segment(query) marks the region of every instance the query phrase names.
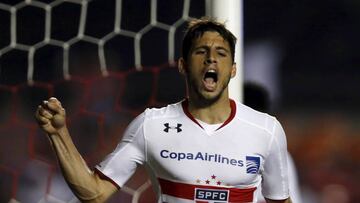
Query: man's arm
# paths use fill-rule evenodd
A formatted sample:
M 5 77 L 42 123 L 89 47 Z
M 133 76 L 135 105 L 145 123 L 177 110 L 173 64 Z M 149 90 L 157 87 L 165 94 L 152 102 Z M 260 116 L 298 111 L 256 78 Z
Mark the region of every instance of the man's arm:
M 289 178 L 288 174 L 287 153 L 287 145 L 285 133 L 280 123 L 275 119 L 275 125 L 273 129 L 273 133 L 272 140 L 270 140 L 269 151 L 264 166 L 264 170 L 262 173 L 263 178 L 262 185 L 262 193 L 267 203 L 291 203 L 289 192 Z
M 117 191 L 117 187 L 110 182 L 106 180 L 101 179 L 97 174 L 90 170 L 78 151 L 75 146 L 71 138 L 66 125 L 65 109 L 61 105 L 61 104 L 57 99 L 52 97 L 48 101 L 44 101 L 38 108 L 35 114 L 36 119 L 39 125 L 47 134 L 53 147 L 59 161 L 60 167 L 66 181 L 76 196 L 83 202 L 105 202 L 111 195 Z

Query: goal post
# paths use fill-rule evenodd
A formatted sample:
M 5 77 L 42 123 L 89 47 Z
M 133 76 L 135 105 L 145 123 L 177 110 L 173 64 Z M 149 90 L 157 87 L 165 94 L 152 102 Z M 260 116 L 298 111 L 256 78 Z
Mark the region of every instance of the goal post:
M 243 9 L 242 11 L 243 4 L 243 0 L 206 0 L 207 7 L 206 9 L 207 15 L 214 17 L 222 21 L 226 22 L 226 27 L 237 37 L 237 41 L 235 49 L 236 50 L 235 59 L 237 71 L 236 75 L 231 81 L 229 85 L 229 89 L 230 97 L 234 99 L 239 101 L 243 101 L 243 29 Z

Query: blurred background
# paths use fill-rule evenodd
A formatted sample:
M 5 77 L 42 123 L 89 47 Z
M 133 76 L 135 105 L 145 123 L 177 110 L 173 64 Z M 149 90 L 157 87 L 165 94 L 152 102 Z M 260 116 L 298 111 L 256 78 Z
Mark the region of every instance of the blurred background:
M 174 65 L 180 54 L 180 44 L 187 21 L 192 17 L 206 16 L 206 0 L 68 0 L 42 0 L 36 1 L 0 0 L 0 202 L 78 202 L 66 185 L 59 170 L 55 156 L 45 135 L 38 129 L 33 117 L 34 111 L 41 102 L 52 95 L 60 99 L 67 111 L 70 132 L 79 150 L 92 168 L 114 149 L 128 123 L 147 107 L 155 107 L 181 100 L 185 95 L 185 83 Z M 285 1 L 281 0 L 243 0 L 244 84 L 261 89 L 263 97 L 256 94 L 244 94 L 250 104 L 267 106 L 262 110 L 277 117 L 282 123 L 288 138 L 288 147 L 295 164 L 301 197 L 304 203 L 360 203 L 360 78 L 360 58 L 357 51 L 360 46 L 360 0 Z M 108 202 L 156 202 L 144 168 L 140 168 L 122 190 Z

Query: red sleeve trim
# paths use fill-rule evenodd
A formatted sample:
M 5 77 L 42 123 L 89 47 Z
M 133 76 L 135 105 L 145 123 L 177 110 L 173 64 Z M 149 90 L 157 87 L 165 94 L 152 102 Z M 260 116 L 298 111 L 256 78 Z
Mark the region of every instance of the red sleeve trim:
M 94 171 L 101 179 L 111 182 L 119 191 L 121 187 L 113 180 L 101 172 L 99 169 L 95 168 Z

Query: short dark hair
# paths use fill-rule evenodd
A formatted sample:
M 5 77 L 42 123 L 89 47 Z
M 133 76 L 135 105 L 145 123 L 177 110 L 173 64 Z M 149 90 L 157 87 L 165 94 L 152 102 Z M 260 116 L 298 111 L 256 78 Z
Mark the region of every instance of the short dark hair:
M 193 40 L 194 40 L 200 37 L 207 31 L 213 31 L 219 33 L 221 37 L 229 43 L 231 55 L 232 55 L 232 60 L 234 63 L 235 51 L 236 38 L 226 27 L 225 29 L 225 24 L 219 22 L 214 19 L 207 17 L 203 17 L 203 18 L 191 20 L 188 24 L 188 27 L 185 33 L 182 44 L 182 56 L 186 61 L 190 51 Z

